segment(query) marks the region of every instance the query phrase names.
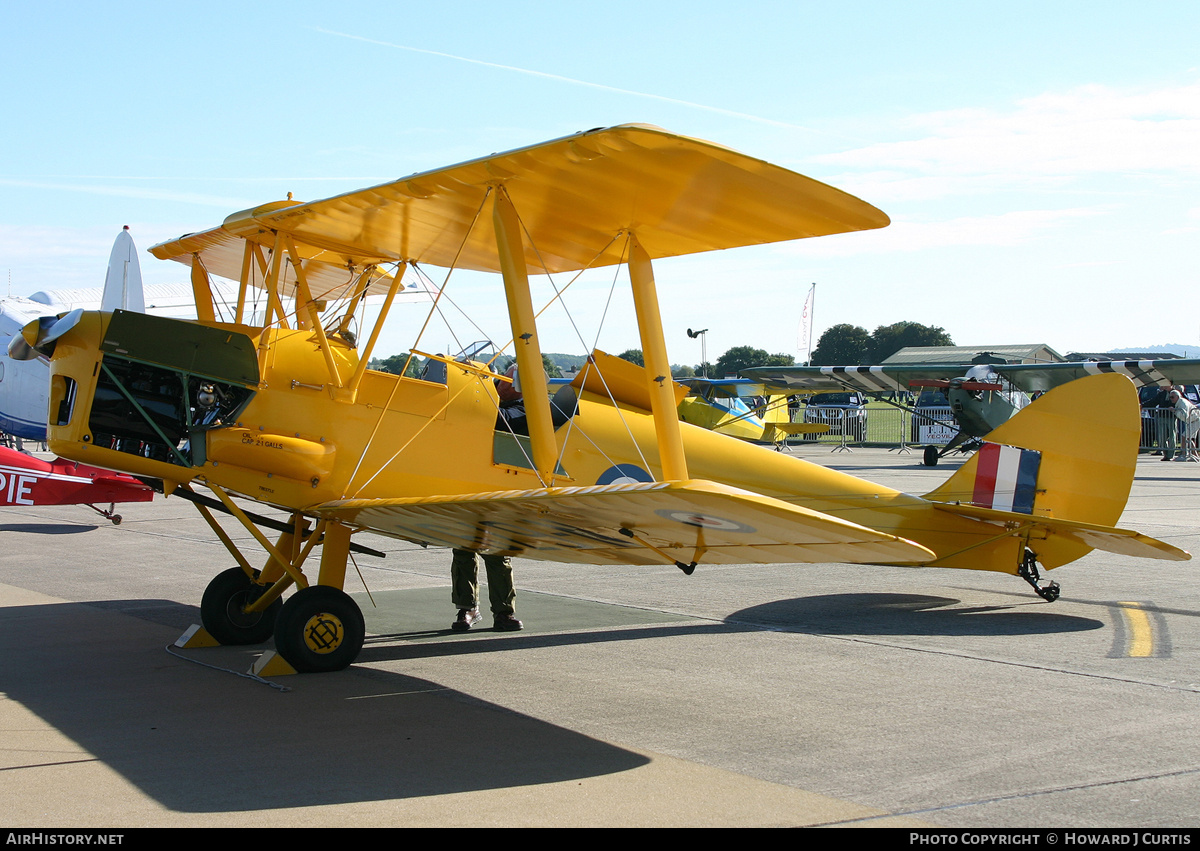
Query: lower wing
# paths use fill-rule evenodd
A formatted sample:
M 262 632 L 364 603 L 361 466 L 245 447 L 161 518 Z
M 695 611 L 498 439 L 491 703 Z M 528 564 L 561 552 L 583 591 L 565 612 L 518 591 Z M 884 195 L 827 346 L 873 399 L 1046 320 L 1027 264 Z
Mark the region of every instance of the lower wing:
M 379 533 L 420 543 L 572 563 L 656 564 L 671 563 L 821 563 L 826 562 L 919 564 L 931 561 L 935 554 L 919 544 L 776 499 L 707 481 L 695 481 L 556 488 L 423 498 L 341 500 L 312 507 L 314 513 Z

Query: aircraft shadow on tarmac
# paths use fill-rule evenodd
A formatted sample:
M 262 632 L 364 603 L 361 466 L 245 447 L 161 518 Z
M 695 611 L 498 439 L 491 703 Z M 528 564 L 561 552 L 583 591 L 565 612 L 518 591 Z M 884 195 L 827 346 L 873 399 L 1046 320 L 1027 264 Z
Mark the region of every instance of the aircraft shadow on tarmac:
M 1027 611 L 1026 604 L 964 607 L 956 607 L 962 601 L 948 597 L 914 594 L 880 593 L 846 593 L 789 599 L 753 606 L 734 613 L 727 618 L 728 622 L 804 632 L 839 635 L 997 636 L 1016 635 L 1039 635 L 1101 629 L 1105 624 L 1099 620 L 1047 611 L 1044 603 L 1031 602 Z
M 434 682 L 377 669 L 358 667 L 339 673 L 286 678 L 287 693 L 229 673 L 194 664 L 163 651 L 178 633 L 145 620 L 84 603 L 6 607 L 0 637 L 0 689 L 79 746 L 56 745 L 27 764 L 68 767 L 100 761 L 167 808 L 183 812 L 234 812 L 421 797 L 579 780 L 630 770 L 648 763 L 646 757 L 516 712 Z M 216 666 L 244 672 L 261 648 L 216 648 L 196 653 Z M 119 805 L 114 802 L 113 817 L 121 821 Z
M 215 648 L 187 653 L 188 662 L 162 651 L 196 609 L 166 600 L 132 600 L 8 607 L 0 616 L 0 689 L 78 745 L 48 752 L 43 759 L 54 764 L 100 761 L 167 808 L 183 812 L 235 812 L 421 797 L 578 780 L 621 772 L 646 764 L 646 757 L 507 709 L 439 683 L 375 667 L 371 663 L 517 649 L 760 629 L 785 629 L 811 633 L 877 635 L 1030 635 L 1098 629 L 1101 621 L 1009 606 L 954 608 L 960 601 L 949 597 L 891 593 L 841 594 L 789 599 L 739 610 L 722 623 L 532 593 L 521 596 L 531 627 L 519 635 L 481 630 L 467 635 L 429 627 L 432 615 L 411 620 L 412 603 L 438 604 L 436 624 L 445 623 L 445 589 L 424 589 L 399 593 L 409 604 L 405 614 L 381 613 L 386 623 L 368 624 L 369 641 L 357 665 L 345 672 L 277 680 L 286 693 L 228 673 L 244 671 L 264 648 Z
M 694 621 L 689 623 L 543 634 L 530 633 L 501 635 L 490 630 L 482 630 L 468 637 L 448 632 L 369 635 L 359 660 L 366 663 L 409 660 L 537 648 L 603 644 L 613 642 L 646 640 L 684 635 L 723 634 L 754 629 L 749 626 Z M 428 637 L 441 640 L 425 642 Z
M 0 532 L 17 532 L 29 534 L 60 535 L 81 533 L 95 531 L 98 527 L 94 525 L 56 523 L 16 523 L 0 524 Z

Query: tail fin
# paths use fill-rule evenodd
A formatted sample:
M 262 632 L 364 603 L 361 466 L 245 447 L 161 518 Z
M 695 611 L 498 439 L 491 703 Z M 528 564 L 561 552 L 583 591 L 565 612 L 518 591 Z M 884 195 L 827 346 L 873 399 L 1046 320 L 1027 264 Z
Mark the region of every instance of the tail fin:
M 1141 427 L 1137 393 L 1130 379 L 1118 374 L 1099 374 L 1070 382 L 1043 395 L 984 438 L 989 443 L 1036 451 L 1041 457 L 1036 467 L 1031 504 L 1012 509 L 1036 518 L 1067 520 L 1110 527 L 1119 521 L 1130 492 L 1136 465 Z M 976 453 L 941 486 L 925 496 L 933 502 L 979 504 L 978 485 L 988 478 L 986 453 Z M 1039 558 L 1047 568 L 1063 564 L 1080 557 L 1092 548 L 1069 538 L 1052 535 L 1038 546 Z
M 127 226 L 117 235 L 110 257 L 100 307 L 101 311 L 111 311 L 121 309 L 139 312 L 145 312 L 143 288 L 137 251 Z

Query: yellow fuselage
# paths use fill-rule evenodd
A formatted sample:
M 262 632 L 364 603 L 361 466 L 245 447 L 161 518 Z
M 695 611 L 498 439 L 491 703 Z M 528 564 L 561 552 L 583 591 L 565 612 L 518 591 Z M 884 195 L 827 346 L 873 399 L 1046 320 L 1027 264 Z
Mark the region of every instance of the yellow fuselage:
M 163 480 L 169 486 L 198 479 L 284 509 L 301 511 L 332 500 L 471 494 L 612 482 L 614 475 L 647 481 L 661 478 L 653 418 L 646 410 L 617 408 L 612 402 L 588 392 L 581 393 L 577 415 L 555 430 L 560 465 L 553 481 L 540 482 L 518 439 L 496 429 L 498 399 L 492 380 L 475 365 L 448 364 L 445 384 L 367 370 L 353 394 L 335 385 L 311 332 L 202 323 L 249 335 L 259 351 L 259 381 L 251 399 L 231 421 L 203 430 L 204 454 L 184 453 L 200 463 L 183 464 L 98 445 L 89 428 L 90 405 L 101 369 L 100 344 L 109 314 L 91 313 L 60 341 L 52 365 L 50 448 L 65 458 Z M 774 497 L 920 543 L 939 554 L 937 565 L 1015 572 L 1020 544 L 1010 537 L 994 541 L 995 526 L 935 510 L 929 501 L 686 423 L 681 425 L 689 478 L 711 480 Z M 337 339 L 330 341 L 339 378 L 350 376 L 358 365 L 355 349 Z M 73 410 L 62 415 L 65 377 L 76 382 Z

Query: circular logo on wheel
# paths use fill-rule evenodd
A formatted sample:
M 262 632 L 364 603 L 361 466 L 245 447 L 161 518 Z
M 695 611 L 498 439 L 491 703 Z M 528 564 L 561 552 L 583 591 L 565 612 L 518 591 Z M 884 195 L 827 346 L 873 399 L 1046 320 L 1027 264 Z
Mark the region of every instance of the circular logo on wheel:
M 702 528 L 729 532 L 746 533 L 752 533 L 756 531 L 753 527 L 733 520 L 712 515 L 684 511 L 661 509 L 655 512 L 660 516 L 681 523 Z
M 345 635 L 345 628 L 340 619 L 331 613 L 319 613 L 310 618 L 304 627 L 303 634 L 305 643 L 309 650 L 318 654 L 326 654 L 334 652 L 340 645 Z

